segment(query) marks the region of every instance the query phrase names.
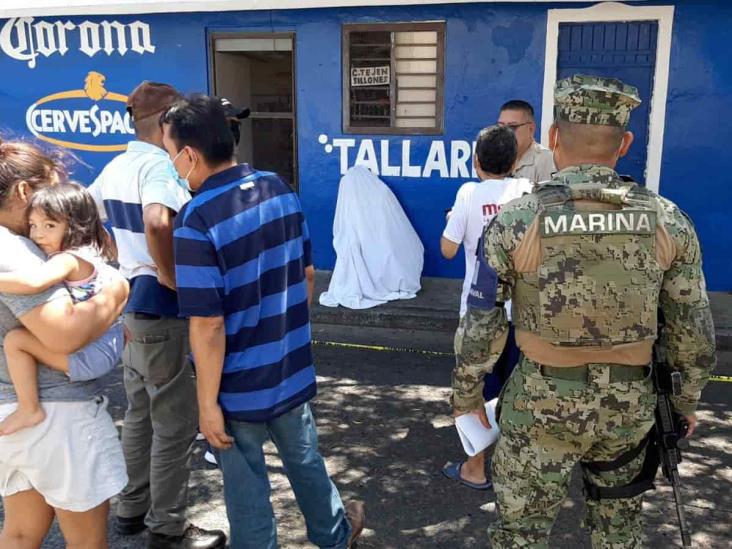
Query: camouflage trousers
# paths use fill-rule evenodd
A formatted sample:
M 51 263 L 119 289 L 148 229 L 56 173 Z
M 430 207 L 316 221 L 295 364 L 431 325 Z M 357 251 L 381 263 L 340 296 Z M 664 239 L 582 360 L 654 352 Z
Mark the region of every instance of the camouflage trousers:
M 569 380 L 542 375 L 539 365 L 523 357 L 505 387 L 501 401 L 500 420 L 501 435 L 493 459 L 493 481 L 497 499 L 498 520 L 488 531 L 493 548 L 548 548 L 548 535 L 567 493 L 572 470 L 578 462 L 610 461 L 639 444 L 652 426 L 656 399 L 650 377 L 633 381 L 615 381 L 610 378 L 610 365 L 589 365 L 583 368 L 587 379 Z M 641 496 L 625 499 L 588 500 L 585 524 L 590 530 L 593 548 L 641 548 Z M 629 483 L 641 469 L 644 453 L 623 467 L 596 475 L 583 468 L 594 484 L 601 486 L 619 486 Z

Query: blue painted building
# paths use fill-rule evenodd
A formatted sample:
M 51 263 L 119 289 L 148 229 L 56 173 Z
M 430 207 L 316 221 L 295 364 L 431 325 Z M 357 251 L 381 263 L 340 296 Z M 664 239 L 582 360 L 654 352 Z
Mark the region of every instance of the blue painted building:
M 499 106 L 508 99 L 524 98 L 536 106 L 537 140 L 544 141 L 551 121 L 551 90 L 556 79 L 575 72 L 615 75 L 639 87 L 644 103 L 632 124 L 637 141 L 620 168 L 678 203 L 693 218 L 702 241 L 708 285 L 713 290 L 732 291 L 732 231 L 727 230 L 732 194 L 729 145 L 732 140 L 732 61 L 727 54 L 727 29 L 732 28 L 732 9 L 725 0 L 671 0 L 664 2 L 449 2 L 288 0 L 136 1 L 27 0 L 24 7 L 0 7 L 0 134 L 5 138 L 35 137 L 75 155 L 74 176 L 87 184 L 131 137 L 132 128 L 123 108 L 126 94 L 143 79 L 168 82 L 185 92 L 217 93 L 253 110 L 245 124 L 238 156 L 260 168 L 278 170 L 297 187 L 310 224 L 317 268 L 333 267 L 332 224 L 339 180 L 344 170 L 358 162 L 368 164 L 393 189 L 425 245 L 425 276 L 462 277 L 463 262 L 442 260 L 437 243 L 458 186 L 471 178 L 471 142 L 481 127 L 495 122 Z

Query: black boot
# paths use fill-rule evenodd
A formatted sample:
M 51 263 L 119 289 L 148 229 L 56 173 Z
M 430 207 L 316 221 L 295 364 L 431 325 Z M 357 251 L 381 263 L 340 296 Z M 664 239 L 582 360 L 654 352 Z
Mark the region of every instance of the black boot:
M 162 534 L 151 533 L 148 542 L 147 549 L 224 549 L 226 542 L 226 536 L 222 530 L 206 530 L 193 525 L 189 525 L 181 536 L 170 536 Z
M 145 521 L 146 513 L 133 517 L 117 517 L 116 524 L 116 532 L 121 535 L 125 536 L 134 535 L 139 533 L 146 529 Z

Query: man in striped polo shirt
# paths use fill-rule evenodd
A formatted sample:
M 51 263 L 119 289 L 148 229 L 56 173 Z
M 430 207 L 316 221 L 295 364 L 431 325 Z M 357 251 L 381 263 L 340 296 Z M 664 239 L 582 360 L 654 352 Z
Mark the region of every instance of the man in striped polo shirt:
M 363 529 L 363 505 L 352 501 L 345 510 L 337 490 L 327 474 L 322 456 L 318 452 L 315 424 L 308 402 L 317 393 L 308 308 L 312 293 L 313 270 L 309 234 L 297 196 L 280 176 L 235 164 L 233 138 L 219 99 L 196 95 L 175 104 L 162 118 L 165 146 L 178 172 L 198 194 L 177 216 L 175 234 L 176 279 L 181 314 L 190 318 L 190 337 L 196 369 L 200 429 L 217 453 L 224 477 L 224 492 L 233 548 L 269 549 L 277 546 L 276 530 L 262 445 L 270 437 L 275 444 L 307 525 L 308 539 L 320 548 L 348 548 Z

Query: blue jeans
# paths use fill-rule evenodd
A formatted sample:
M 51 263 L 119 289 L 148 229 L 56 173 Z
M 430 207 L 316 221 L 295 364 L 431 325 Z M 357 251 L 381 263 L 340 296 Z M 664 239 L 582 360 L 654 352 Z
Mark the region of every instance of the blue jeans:
M 498 397 L 503 387 L 506 383 L 511 375 L 520 357 L 520 351 L 516 345 L 515 336 L 515 330 L 513 324 L 509 322 L 509 329 L 506 343 L 503 351 L 490 374 L 486 374 L 484 378 L 483 397 L 486 402 Z
M 276 524 L 270 500 L 270 486 L 262 446 L 269 437 L 276 446 L 288 478 L 306 522 L 308 539 L 318 547 L 340 549 L 346 547 L 351 531 L 339 493 L 329 477 L 322 457 L 318 451 L 316 426 L 308 402 L 270 421 L 258 423 L 226 420 L 227 432 L 235 439 L 233 447 L 217 454 L 224 479 L 224 495 L 230 527 L 230 542 L 233 549 L 275 549 L 277 545 Z

